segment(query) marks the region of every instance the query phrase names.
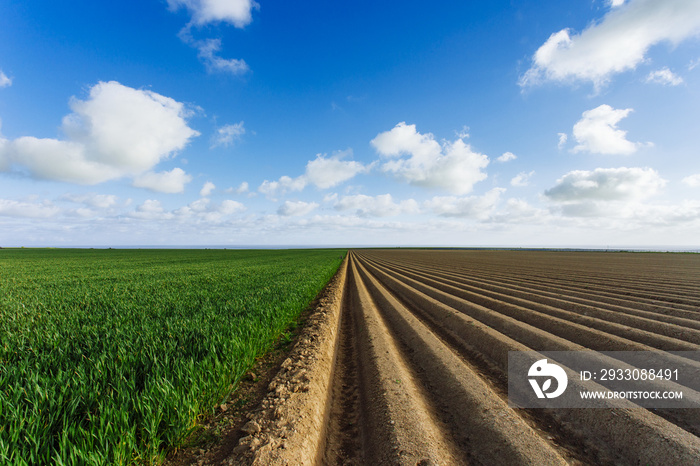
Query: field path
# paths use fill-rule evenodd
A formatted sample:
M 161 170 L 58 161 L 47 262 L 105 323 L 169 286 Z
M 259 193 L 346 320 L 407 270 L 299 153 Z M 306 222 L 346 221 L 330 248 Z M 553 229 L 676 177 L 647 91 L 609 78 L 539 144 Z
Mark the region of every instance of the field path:
M 295 349 L 306 357 L 291 355 L 263 409 L 251 416 L 253 428 L 236 449 L 231 464 L 421 464 L 700 464 L 700 413 L 696 410 L 647 410 L 621 399 L 602 409 L 511 409 L 506 399 L 508 351 L 543 350 L 700 350 L 700 258 L 693 255 L 498 251 L 351 250 L 335 284 L 334 310 L 326 311 L 326 329 Z M 667 356 L 686 370 L 700 372 L 700 362 Z M 308 382 L 294 385 L 301 372 Z M 605 364 L 623 364 L 610 358 Z

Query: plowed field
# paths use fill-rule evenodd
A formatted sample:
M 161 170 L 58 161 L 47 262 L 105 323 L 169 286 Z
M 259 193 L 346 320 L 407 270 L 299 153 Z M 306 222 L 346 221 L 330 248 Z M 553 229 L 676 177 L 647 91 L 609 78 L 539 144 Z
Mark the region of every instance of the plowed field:
M 602 409 L 513 409 L 507 403 L 508 351 L 574 351 L 584 349 L 603 351 L 700 351 L 700 255 L 533 251 L 383 250 L 351 251 L 335 282 L 336 292 L 329 301 L 322 321 L 313 334 L 301 339 L 271 388 L 275 388 L 253 419 L 230 462 L 361 464 L 700 464 L 700 411 L 691 409 L 647 410 L 621 399 Z M 687 359 L 675 362 L 700 374 L 700 363 Z

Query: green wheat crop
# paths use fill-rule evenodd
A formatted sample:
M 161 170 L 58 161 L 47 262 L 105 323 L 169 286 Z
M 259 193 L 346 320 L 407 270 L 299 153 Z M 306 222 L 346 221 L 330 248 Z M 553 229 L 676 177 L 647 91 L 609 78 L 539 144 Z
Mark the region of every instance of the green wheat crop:
M 158 463 L 169 446 L 177 445 L 192 431 L 198 418 L 224 399 L 256 358 L 264 353 L 319 292 L 336 271 L 346 251 L 329 250 L 238 251 L 226 250 L 11 250 L 0 250 L 0 464 L 99 464 Z

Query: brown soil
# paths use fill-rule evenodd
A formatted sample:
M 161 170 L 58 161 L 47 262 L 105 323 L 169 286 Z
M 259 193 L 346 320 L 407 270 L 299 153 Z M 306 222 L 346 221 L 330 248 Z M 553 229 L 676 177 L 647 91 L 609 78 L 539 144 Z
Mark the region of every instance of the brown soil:
M 506 402 L 508 350 L 700 350 L 700 256 L 671 254 L 589 253 L 523 251 L 352 250 L 280 365 L 268 361 L 266 368 L 281 368 L 270 382 L 253 384 L 250 392 L 268 391 L 259 401 L 239 410 L 216 448 L 200 447 L 204 455 L 182 454 L 175 464 L 600 464 L 700 464 L 700 416 L 696 410 L 645 410 L 623 399 L 600 409 L 512 409 Z M 700 363 L 668 355 L 685 370 L 700 373 Z

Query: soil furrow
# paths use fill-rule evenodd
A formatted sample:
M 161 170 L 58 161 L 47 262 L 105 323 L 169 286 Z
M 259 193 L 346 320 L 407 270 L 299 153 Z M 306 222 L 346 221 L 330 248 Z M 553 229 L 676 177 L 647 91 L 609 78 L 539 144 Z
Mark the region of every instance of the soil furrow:
M 619 328 L 611 327 L 609 323 L 616 323 L 642 330 L 700 345 L 700 322 L 684 319 L 680 324 L 664 323 L 647 318 L 587 305 L 576 305 L 560 299 L 544 297 L 530 293 L 494 285 L 486 285 L 474 286 L 460 281 L 450 280 L 435 274 L 427 274 L 419 269 L 394 266 L 392 270 L 451 294 L 468 299 L 472 297 L 493 298 L 498 301 L 514 304 L 575 322 L 620 335 Z M 478 298 L 472 302 L 478 302 Z
M 562 289 L 551 286 L 534 286 L 522 280 L 517 280 L 499 276 L 495 279 L 480 274 L 478 278 L 435 268 L 416 265 L 390 264 L 397 268 L 409 270 L 436 278 L 442 279 L 449 283 L 471 285 L 480 289 L 498 291 L 515 296 L 529 297 L 534 301 L 557 303 L 562 309 L 573 310 L 586 310 L 590 308 L 606 309 L 617 313 L 628 314 L 650 319 L 700 330 L 700 312 L 679 310 L 658 305 L 653 306 L 637 301 L 614 299 L 607 297 L 598 300 L 590 299 L 596 297 L 591 289 L 588 294 L 578 293 L 573 293 L 568 289 Z M 386 265 L 390 263 L 376 261 Z
M 572 267 L 564 267 L 554 268 L 555 262 L 551 254 L 544 253 L 537 256 L 528 255 L 528 259 L 534 259 L 535 267 L 515 267 L 516 261 L 506 264 L 494 264 L 482 261 L 476 262 L 464 260 L 459 256 L 450 259 L 451 270 L 474 276 L 483 276 L 494 273 L 504 278 L 524 278 L 530 280 L 538 280 L 548 286 L 566 286 L 587 294 L 592 287 L 598 291 L 608 290 L 611 296 L 627 296 L 654 301 L 665 301 L 670 304 L 681 303 L 685 294 L 690 300 L 688 307 L 697 310 L 700 298 L 696 284 L 700 280 L 700 276 L 688 274 L 687 268 L 685 273 L 675 273 L 668 279 L 663 278 L 671 273 L 667 270 L 661 270 L 649 280 L 646 287 L 634 286 L 635 293 L 629 289 L 632 282 L 642 282 L 641 278 L 633 276 L 635 263 L 630 269 L 620 270 L 612 274 L 603 267 L 591 274 L 582 275 Z M 666 292 L 677 287 L 682 287 L 682 295 L 668 295 L 668 299 L 659 298 L 662 289 Z M 443 266 L 439 262 L 419 261 L 412 260 L 411 263 L 429 265 L 444 270 Z M 377 256 L 394 261 L 393 257 L 398 253 L 381 253 Z M 616 279 L 621 275 L 626 277 L 623 282 Z M 543 256 L 548 260 L 541 264 Z M 580 252 L 576 262 L 580 263 Z
M 252 432 L 241 440 L 229 464 L 614 464 L 700 464 L 700 417 L 698 409 L 644 409 L 626 399 L 600 399 L 596 409 L 515 409 L 507 406 L 508 352 L 531 351 L 532 364 L 542 358 L 541 351 L 576 351 L 589 363 L 611 368 L 629 369 L 627 363 L 596 351 L 653 351 L 659 364 L 669 363 L 700 380 L 700 361 L 690 356 L 684 357 L 659 350 L 700 351 L 700 327 L 689 304 L 700 298 L 690 284 L 700 277 L 700 262 L 695 257 L 585 253 L 493 251 L 351 250 L 343 267 L 346 272 L 336 310 L 329 312 L 325 328 L 338 330 L 323 346 L 323 358 L 314 347 L 299 350 L 304 362 L 286 361 L 280 375 L 271 385 L 276 393 L 263 403 L 263 417 L 251 416 Z M 678 384 L 649 381 L 630 385 L 635 389 L 683 389 L 687 401 L 700 405 L 700 394 Z M 584 390 L 577 369 L 562 364 L 572 391 Z M 315 370 L 315 360 L 331 361 Z M 599 382 L 593 384 L 594 389 L 605 390 Z M 325 381 L 315 388 L 312 380 Z M 298 378 L 307 385 L 294 385 Z
M 522 277 L 529 277 L 543 279 L 549 286 L 565 285 L 584 292 L 588 291 L 593 287 L 602 291 L 608 291 L 614 295 L 656 300 L 682 304 L 684 299 L 688 300 L 687 305 L 697 307 L 700 302 L 699 291 L 695 285 L 700 277 L 693 278 L 686 273 L 674 276 L 667 270 L 661 270 L 649 279 L 642 275 L 634 276 L 634 269 L 611 271 L 602 267 L 590 273 L 582 273 L 570 267 L 547 270 L 547 266 L 552 266 L 550 262 L 539 264 L 535 261 L 537 269 L 529 268 L 522 270 L 513 270 L 512 266 L 505 267 L 501 265 L 495 267 L 489 264 L 480 264 L 467 268 L 472 274 L 481 275 L 491 271 L 502 274 L 507 270 L 509 276 Z M 624 276 L 625 280 L 620 280 L 619 276 Z
M 627 463 L 632 456 L 639 455 L 635 461 L 645 462 L 640 458 L 651 458 L 655 448 L 670 448 L 666 452 L 676 458 L 691 458 L 700 451 L 700 439 L 647 411 L 637 408 L 630 402 L 620 403 L 611 403 L 607 409 L 577 410 L 552 410 L 548 412 L 571 437 L 585 444 L 586 448 L 598 454 L 600 460 Z M 420 314 L 451 336 L 452 341 L 460 342 L 467 352 L 475 353 L 490 360 L 500 371 L 503 378 L 507 370 L 507 351 L 521 351 L 550 349 L 524 346 L 515 339 L 510 338 L 430 297 L 402 284 L 387 274 L 377 278 L 394 294 L 401 297 L 404 303 L 413 303 L 414 311 Z M 683 438 L 682 442 L 669 446 L 666 439 L 658 437 L 659 429 L 672 431 Z M 546 339 L 545 332 L 540 331 L 540 336 Z M 657 446 L 652 448 L 648 442 L 652 442 Z M 523 330 L 516 324 L 513 328 Z M 619 432 L 625 432 L 621 437 Z
M 563 464 L 564 460 L 545 439 L 541 437 L 518 416 L 469 365 L 440 340 L 377 281 L 363 269 L 362 275 L 367 281 L 380 311 L 387 321 L 392 332 L 401 342 L 406 359 L 415 369 L 424 388 L 418 390 L 425 398 L 425 404 L 431 405 L 451 431 L 461 447 L 463 459 L 473 464 L 491 464 L 497 461 L 519 464 Z
M 582 316 L 570 315 L 571 321 L 488 297 L 482 294 L 465 291 L 458 292 L 461 296 L 468 295 L 468 300 L 425 284 L 392 270 L 373 266 L 374 269 L 401 282 L 406 288 L 424 293 L 461 311 L 475 315 L 480 315 L 479 320 L 488 319 L 490 326 L 499 319 L 499 315 L 511 317 L 516 320 L 547 331 L 561 337 L 599 351 L 622 351 L 647 350 L 651 347 L 668 351 L 695 351 L 699 349 L 698 345 L 609 322 L 598 321 Z M 600 330 L 590 327 L 591 323 L 606 329 Z
M 457 267 L 452 267 L 448 270 L 438 264 L 432 264 L 421 262 L 411 262 L 411 265 L 420 265 L 432 271 L 459 278 L 474 280 L 488 280 L 492 283 L 521 285 L 534 290 L 545 290 L 560 293 L 567 296 L 585 297 L 589 299 L 597 297 L 604 303 L 608 302 L 612 304 L 641 306 L 645 309 L 655 312 L 666 313 L 688 318 L 700 318 L 699 308 L 697 304 L 684 304 L 680 302 L 681 296 L 672 296 L 670 300 L 652 299 L 630 295 L 623 299 L 622 289 L 615 288 L 610 292 L 603 291 L 606 287 L 579 279 L 575 280 L 564 279 L 565 276 L 571 277 L 570 273 L 564 270 L 560 275 L 542 276 L 537 274 L 517 273 L 504 273 L 504 267 L 489 272 L 486 267 L 479 267 L 474 270 Z M 694 291 L 692 297 L 700 300 L 697 287 L 693 286 L 690 290 Z M 667 286 L 657 281 L 652 288 Z M 608 280 L 603 282 L 605 286 L 609 284 Z M 673 310 L 679 310 L 678 314 L 674 314 Z M 396 261 L 391 263 L 397 265 Z M 700 283 L 700 278 L 696 281 Z
M 357 365 L 357 355 L 355 333 L 355 312 L 344 311 L 340 317 L 340 329 L 338 347 L 331 389 L 331 399 L 323 458 L 324 463 L 331 464 L 360 464 L 364 457 L 365 446 L 366 442 L 359 428 L 363 416 L 360 395 L 360 376 Z M 356 308 L 356 293 L 351 292 L 355 286 L 354 273 L 349 269 L 342 306 L 342 310 L 351 310 Z

